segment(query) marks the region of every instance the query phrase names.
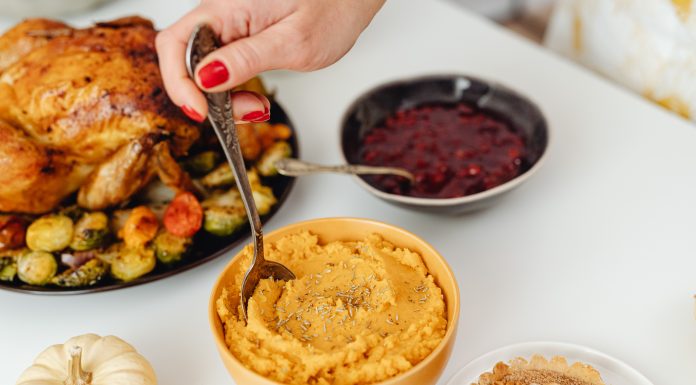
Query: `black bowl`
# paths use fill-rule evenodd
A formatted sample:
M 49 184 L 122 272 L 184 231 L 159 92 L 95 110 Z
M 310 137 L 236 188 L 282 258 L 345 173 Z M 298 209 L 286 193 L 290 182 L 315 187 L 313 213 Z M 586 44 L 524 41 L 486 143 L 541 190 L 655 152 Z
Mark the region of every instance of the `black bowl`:
M 550 134 L 545 118 L 538 107 L 526 97 L 501 85 L 465 75 L 433 75 L 395 81 L 382 85 L 370 90 L 358 98 L 348 109 L 343 118 L 341 126 L 341 147 L 346 162 L 356 164 L 361 162 L 360 156 L 362 139 L 366 133 L 397 111 L 411 108 L 423 104 L 464 102 L 506 119 L 524 136 L 527 153 L 527 169 L 512 180 L 490 189 L 474 194 L 453 198 L 423 198 L 392 194 L 378 189 L 369 183 L 365 177 L 355 177 L 360 185 L 374 195 L 390 203 L 409 208 L 440 213 L 461 213 L 486 207 L 494 203 L 504 194 L 523 183 L 539 169 L 546 157 Z

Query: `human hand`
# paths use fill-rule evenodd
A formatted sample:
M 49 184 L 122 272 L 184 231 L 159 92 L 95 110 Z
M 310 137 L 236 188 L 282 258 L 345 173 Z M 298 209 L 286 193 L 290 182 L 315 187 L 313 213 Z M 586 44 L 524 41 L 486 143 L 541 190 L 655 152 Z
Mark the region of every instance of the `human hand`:
M 203 121 L 207 115 L 207 103 L 201 91 L 217 92 L 231 89 L 264 71 L 276 69 L 307 71 L 319 69 L 332 64 L 342 57 L 349 50 L 386 0 L 203 0 L 201 4 L 174 24 L 157 35 L 156 44 L 165 88 L 173 102 L 194 120 Z M 218 33 L 224 46 L 202 59 L 196 70 L 195 83 L 189 78 L 185 65 L 185 53 L 188 40 L 195 27 L 202 23 L 207 23 Z M 270 104 L 266 98 L 254 93 L 242 91 L 233 93 L 232 97 L 235 120 L 242 122 L 256 122 L 268 120 L 270 116 Z

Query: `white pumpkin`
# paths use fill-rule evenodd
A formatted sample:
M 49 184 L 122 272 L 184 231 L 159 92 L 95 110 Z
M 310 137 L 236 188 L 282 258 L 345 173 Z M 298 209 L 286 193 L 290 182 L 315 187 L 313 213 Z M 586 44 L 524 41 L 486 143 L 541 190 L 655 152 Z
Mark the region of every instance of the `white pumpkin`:
M 157 380 L 154 371 L 149 362 L 130 345 L 116 336 L 101 337 L 94 334 L 87 334 L 71 338 L 62 345 L 54 345 L 48 348 L 39 355 L 31 366 L 25 370 L 17 381 L 16 385 L 157 385 Z

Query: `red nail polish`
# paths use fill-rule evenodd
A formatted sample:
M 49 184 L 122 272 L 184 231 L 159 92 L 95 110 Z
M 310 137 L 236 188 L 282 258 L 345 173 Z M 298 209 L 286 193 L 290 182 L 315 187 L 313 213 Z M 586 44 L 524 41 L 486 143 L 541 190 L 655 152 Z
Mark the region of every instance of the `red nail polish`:
M 250 121 L 253 123 L 258 123 L 268 121 L 270 118 L 270 113 L 267 112 L 258 118 Z
M 200 123 L 204 121 L 205 117 L 200 114 L 196 111 L 190 107 L 186 105 L 181 105 L 181 110 L 190 118 L 195 121 Z
M 200 79 L 202 86 L 206 88 L 211 88 L 219 85 L 226 82 L 229 78 L 229 73 L 227 69 L 224 64 L 220 61 L 216 60 L 207 64 L 198 71 L 198 75 Z
M 264 111 L 253 111 L 243 115 L 241 119 L 245 121 L 254 121 L 260 118 L 266 114 Z

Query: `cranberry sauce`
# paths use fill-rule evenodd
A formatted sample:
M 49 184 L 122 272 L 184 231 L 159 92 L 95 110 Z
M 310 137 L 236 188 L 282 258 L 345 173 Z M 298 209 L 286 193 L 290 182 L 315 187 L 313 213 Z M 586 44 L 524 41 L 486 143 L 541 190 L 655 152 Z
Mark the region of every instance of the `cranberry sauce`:
M 429 198 L 449 198 L 465 196 L 487 190 L 513 179 L 528 169 L 524 137 L 510 123 L 494 114 L 467 104 L 429 104 L 398 111 L 363 136 L 360 157 L 365 165 L 401 167 L 410 171 L 416 176 L 416 181 L 412 186 L 401 177 L 386 175 L 366 177 L 367 181 L 380 190 L 395 194 Z

